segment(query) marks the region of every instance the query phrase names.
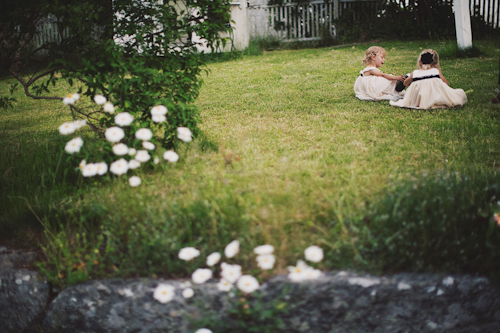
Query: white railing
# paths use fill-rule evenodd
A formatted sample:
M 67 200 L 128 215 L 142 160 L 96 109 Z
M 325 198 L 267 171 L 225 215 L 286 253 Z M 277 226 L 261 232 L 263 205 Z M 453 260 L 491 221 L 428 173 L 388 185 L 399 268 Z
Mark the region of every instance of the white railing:
M 280 5 L 272 5 L 262 4 L 254 5 L 250 4 L 248 10 L 250 37 L 258 37 L 271 36 L 286 41 L 307 41 L 318 40 L 324 37 L 325 34 L 334 35 L 334 28 L 333 23 L 335 11 L 333 1 L 316 0 L 308 3 L 304 3 L 286 2 Z

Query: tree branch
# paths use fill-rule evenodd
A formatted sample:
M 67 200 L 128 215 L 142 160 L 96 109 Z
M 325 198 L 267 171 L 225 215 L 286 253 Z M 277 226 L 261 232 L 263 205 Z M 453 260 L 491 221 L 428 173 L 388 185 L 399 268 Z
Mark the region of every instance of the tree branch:
M 59 100 L 60 100 L 64 99 L 62 97 L 48 96 L 36 96 L 30 93 L 29 91 L 29 87 L 30 85 L 26 83 L 27 82 L 14 71 L 11 69 L 9 69 L 9 73 L 17 80 L 19 81 L 24 88 L 25 94 L 28 97 L 35 99 Z

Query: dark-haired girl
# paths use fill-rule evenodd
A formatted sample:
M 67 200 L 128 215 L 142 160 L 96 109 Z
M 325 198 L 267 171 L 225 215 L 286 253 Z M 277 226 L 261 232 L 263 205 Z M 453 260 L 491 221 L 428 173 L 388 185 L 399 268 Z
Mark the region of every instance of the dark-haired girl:
M 404 99 L 397 101 L 390 101 L 391 105 L 405 108 L 426 109 L 442 108 L 460 106 L 467 102 L 467 97 L 463 89 L 454 89 L 448 86 L 448 82 L 441 72 L 439 64 L 439 57 L 436 51 L 429 49 L 425 49 L 419 56 L 417 63 L 418 69 L 414 71 L 409 76 L 404 82 L 405 86 L 409 87 L 406 92 Z

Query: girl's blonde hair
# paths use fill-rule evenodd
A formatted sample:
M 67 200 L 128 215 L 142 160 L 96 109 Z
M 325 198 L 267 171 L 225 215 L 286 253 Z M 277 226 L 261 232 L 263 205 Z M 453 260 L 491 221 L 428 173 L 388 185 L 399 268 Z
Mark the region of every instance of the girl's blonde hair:
M 440 69 L 439 62 L 439 56 L 437 52 L 435 50 L 431 49 L 424 49 L 420 54 L 417 61 L 417 67 L 420 69 L 426 70 L 431 68 L 435 68 Z M 422 55 L 426 61 L 423 62 L 429 62 L 430 60 L 430 63 L 425 63 L 427 64 L 422 63 Z M 430 56 L 432 56 L 432 59 L 430 59 Z M 429 54 L 431 55 L 426 55 Z
M 370 64 L 375 56 L 379 54 L 379 53 L 386 54 L 386 53 L 385 49 L 379 46 L 372 46 L 368 48 L 365 54 L 365 58 L 363 59 L 362 60 L 363 64 L 366 65 Z

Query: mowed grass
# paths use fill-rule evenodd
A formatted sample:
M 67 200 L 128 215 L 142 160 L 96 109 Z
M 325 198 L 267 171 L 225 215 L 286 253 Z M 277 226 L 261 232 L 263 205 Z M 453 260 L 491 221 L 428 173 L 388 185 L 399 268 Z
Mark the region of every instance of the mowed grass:
M 47 256 L 41 266 L 53 281 L 64 284 L 102 276 L 183 276 L 204 265 L 204 257 L 214 251 L 221 251 L 230 240 L 239 239 L 242 244 L 241 254 L 232 262 L 242 264 L 247 272 L 257 272 L 252 247 L 266 243 L 276 246 L 277 268 L 260 277 L 285 272 L 287 267 L 303 257 L 302 250 L 315 243 L 325 249 L 326 259 L 319 267 L 329 269 L 354 267 L 360 269 L 384 269 L 384 265 L 367 254 L 374 237 L 366 218 L 371 207 L 390 192 L 393 183 L 413 179 L 423 173 L 437 174 L 458 171 L 486 175 L 490 183 L 498 183 L 500 107 L 489 102 L 497 85 L 500 41 L 479 41 L 475 44 L 484 52 L 480 58 L 441 59 L 442 72 L 452 87 L 467 90 L 468 103 L 458 109 L 410 110 L 391 107 L 388 102 L 366 102 L 355 99 L 352 85 L 363 67 L 360 60 L 369 44 L 346 47 L 275 51 L 227 62 L 210 64 L 197 102 L 202 118 L 203 138 L 181 147 L 181 160 L 175 164 L 163 164 L 141 172 L 142 186 L 130 188 L 125 178 L 83 179 L 66 161 L 62 148 L 66 140 L 57 133 L 57 126 L 72 118 L 62 103 L 28 100 L 18 91 L 14 109 L 0 111 L 1 226 L 5 237 L 29 245 L 42 246 Z M 444 49 L 450 42 L 380 42 L 387 51 L 386 62 L 382 69 L 385 73 L 404 74 L 415 70 L 418 53 L 425 48 Z M 202 250 L 202 256 L 190 264 L 180 263 L 176 253 L 184 246 L 194 246 Z M 0 92 L 6 95 L 11 79 L 0 81 Z M 59 95 L 71 91 L 70 87 L 58 86 Z

